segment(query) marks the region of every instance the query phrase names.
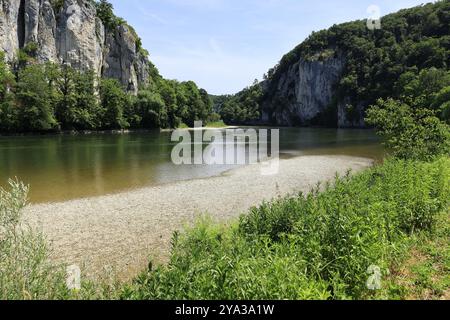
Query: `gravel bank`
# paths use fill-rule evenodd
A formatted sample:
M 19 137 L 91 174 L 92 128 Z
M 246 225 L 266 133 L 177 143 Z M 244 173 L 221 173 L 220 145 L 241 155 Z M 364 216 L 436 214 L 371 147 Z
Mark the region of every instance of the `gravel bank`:
M 52 258 L 59 262 L 83 266 L 90 275 L 102 270 L 106 266 L 111 267 L 122 278 L 131 277 L 146 266 L 150 257 L 157 261 L 163 261 L 169 255 L 171 234 L 190 224 L 200 215 L 209 214 L 216 222 L 225 222 L 238 217 L 252 206 L 259 204 L 263 201 L 301 191 L 306 192 L 320 181 L 332 179 L 337 171 L 343 175 L 349 168 L 358 171 L 371 165 L 373 161 L 369 159 L 339 156 L 308 156 L 281 160 L 278 175 L 268 176 L 261 175 L 259 166 L 249 166 L 237 169 L 216 177 L 186 181 L 129 191 L 123 193 L 63 202 L 27 206 L 25 213 L 25 219 L 30 225 L 43 231 L 52 245 L 53 252 Z

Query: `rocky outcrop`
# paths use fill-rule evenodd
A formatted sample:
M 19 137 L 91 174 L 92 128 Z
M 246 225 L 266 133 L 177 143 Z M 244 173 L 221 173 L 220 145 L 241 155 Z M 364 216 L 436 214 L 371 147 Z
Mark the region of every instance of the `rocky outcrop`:
M 97 17 L 95 7 L 90 0 L 65 0 L 62 7 L 56 12 L 49 0 L 0 0 L 0 49 L 6 53 L 7 60 L 12 61 L 16 58 L 19 50 L 32 42 L 37 44 L 36 60 L 41 63 L 48 62 L 66 63 L 80 70 L 94 70 L 98 76 L 116 78 L 130 91 L 137 92 L 138 87 L 149 80 L 148 66 L 149 62 L 147 56 L 137 49 L 137 36 L 126 24 L 122 24 L 115 30 L 108 30 Z
M 59 58 L 65 63 L 69 63 L 72 67 L 83 70 L 89 69 L 94 70 L 97 74 L 101 74 L 103 59 L 103 46 L 105 39 L 104 27 L 96 16 L 96 10 L 93 4 L 85 1 L 73 0 L 66 0 L 62 10 L 59 14 L 58 18 L 56 42 L 57 42 L 58 52 Z
M 335 87 L 341 77 L 345 64 L 345 60 L 342 55 L 333 55 L 323 60 L 315 59 L 306 59 L 302 58 L 297 62 L 291 65 L 285 72 L 281 74 L 275 79 L 266 81 L 263 85 L 263 90 L 266 94 L 266 98 L 263 103 L 262 108 L 262 117 L 263 121 L 285 126 L 304 125 L 308 125 L 327 110 L 332 103 L 335 93 Z
M 21 41 L 23 41 L 24 33 L 24 1 L 18 0 L 0 0 L 0 50 L 6 51 L 5 52 L 7 60 L 11 60 L 15 57 L 18 47 L 19 49 L 19 37 Z
M 147 82 L 149 77 L 148 68 L 148 62 L 137 49 L 136 44 L 136 38 L 128 25 L 122 25 L 117 28 L 114 33 L 109 33 L 106 37 L 104 61 L 103 66 L 104 76 L 119 79 L 123 85 L 127 87 L 129 91 L 136 92 L 138 89 L 138 84 Z
M 37 25 L 34 27 L 26 38 L 26 42 L 34 42 L 38 44 L 37 60 L 42 61 L 58 62 L 59 61 L 55 35 L 57 34 L 56 19 L 53 9 L 49 1 L 42 1 L 38 7 L 37 5 L 38 11 L 35 13 L 39 16 L 32 18 L 30 14 L 28 19 L 35 21 Z M 38 0 L 26 0 L 38 3 Z

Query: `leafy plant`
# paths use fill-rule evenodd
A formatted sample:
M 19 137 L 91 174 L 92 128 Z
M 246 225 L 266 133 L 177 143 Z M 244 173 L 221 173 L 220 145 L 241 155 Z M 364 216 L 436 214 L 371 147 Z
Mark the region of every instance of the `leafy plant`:
M 379 134 L 384 138 L 385 144 L 395 157 L 406 159 L 417 159 L 428 160 L 441 155 L 448 155 L 450 151 L 450 127 L 445 123 L 440 121 L 432 110 L 424 109 L 414 109 L 404 103 L 392 99 L 384 100 L 380 99 L 377 105 L 368 110 L 366 121 L 377 128 Z

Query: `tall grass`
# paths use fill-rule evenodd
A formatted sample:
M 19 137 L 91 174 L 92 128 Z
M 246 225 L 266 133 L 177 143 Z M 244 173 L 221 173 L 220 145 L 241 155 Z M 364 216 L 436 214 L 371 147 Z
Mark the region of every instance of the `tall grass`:
M 282 199 L 254 208 L 236 224 L 230 227 L 220 227 L 203 220 L 185 234 L 175 234 L 170 264 L 142 273 L 134 283 L 124 290 L 122 297 L 129 299 L 353 299 L 369 298 L 374 294 L 367 289 L 368 268 L 373 265 L 379 266 L 385 277 L 389 272 L 390 263 L 412 233 L 433 233 L 439 213 L 448 207 L 450 196 L 450 159 L 442 159 L 431 163 L 393 160 L 354 176 L 336 177 L 334 183 L 319 187 L 307 194 Z
M 14 180 L 9 180 L 9 190 L 0 188 L 0 300 L 49 300 L 72 299 L 118 299 L 121 292 L 122 284 L 115 279 L 114 275 L 105 271 L 104 276 L 96 281 L 82 277 L 82 286 L 80 290 L 68 290 L 66 283 L 67 274 L 65 266 L 52 263 L 50 257 L 51 250 L 43 234 L 33 229 L 24 223 L 22 217 L 23 209 L 27 203 L 28 186 Z
M 16 181 L 9 180 L 10 190 L 0 189 L 0 300 L 11 299 L 17 300 L 44 299 L 61 299 L 67 297 L 69 293 L 65 287 L 65 274 L 63 269 L 56 267 L 49 263 L 48 255 L 49 251 L 44 236 L 21 223 L 21 213 L 26 204 L 28 187 Z

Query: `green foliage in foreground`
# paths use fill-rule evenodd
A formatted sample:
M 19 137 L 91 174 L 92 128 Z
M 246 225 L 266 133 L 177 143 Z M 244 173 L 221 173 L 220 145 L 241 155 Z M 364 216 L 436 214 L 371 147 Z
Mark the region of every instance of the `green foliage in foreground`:
M 380 266 L 383 274 L 387 274 L 393 258 L 413 234 L 433 235 L 439 213 L 449 206 L 450 192 L 450 160 L 446 158 L 430 163 L 412 161 L 392 160 L 358 175 L 336 178 L 334 185 L 326 185 L 323 191 L 318 188 L 309 194 L 277 200 L 252 209 L 250 213 L 241 217 L 239 224 L 232 227 L 217 227 L 203 221 L 183 235 L 175 234 L 173 240 L 173 249 L 169 265 L 141 274 L 132 285 L 124 289 L 123 298 L 130 299 L 325 299 L 372 298 L 374 293 L 366 289 L 367 269 L 372 265 Z
M 36 232 L 20 223 L 22 210 L 26 203 L 26 196 L 29 188 L 22 184 L 11 180 L 10 183 L 11 190 L 8 192 L 0 188 L 0 300 L 31 299 L 55 299 L 67 297 L 68 292 L 65 286 L 65 275 L 62 269 L 56 268 L 49 263 L 48 256 L 48 249 L 47 244 L 42 234 Z
M 173 238 L 173 248 L 169 264 L 144 272 L 131 283 L 123 285 L 108 276 L 92 281 L 84 281 L 80 291 L 70 291 L 66 288 L 64 268 L 49 263 L 49 252 L 44 236 L 21 223 L 21 211 L 26 202 L 27 187 L 14 181 L 10 181 L 11 191 L 0 190 L 0 299 L 243 299 L 343 299 L 414 298 L 415 291 L 390 276 L 388 271 L 397 268 L 396 264 L 411 244 L 416 245 L 419 238 L 423 243 L 442 233 L 438 220 L 448 207 L 450 196 L 450 159 L 444 158 L 430 163 L 414 161 L 392 160 L 354 176 L 337 177 L 334 183 L 312 190 L 309 194 L 283 198 L 253 209 L 233 226 L 218 226 L 204 220 L 183 234 L 176 233 Z M 424 282 L 421 288 L 428 289 L 428 281 L 435 288 L 437 296 L 445 283 L 445 270 L 430 274 L 424 262 L 413 268 Z M 367 269 L 372 265 L 380 266 L 385 280 L 382 291 L 373 292 L 366 289 Z M 448 234 L 438 238 L 448 247 Z

